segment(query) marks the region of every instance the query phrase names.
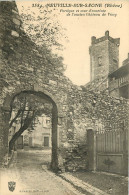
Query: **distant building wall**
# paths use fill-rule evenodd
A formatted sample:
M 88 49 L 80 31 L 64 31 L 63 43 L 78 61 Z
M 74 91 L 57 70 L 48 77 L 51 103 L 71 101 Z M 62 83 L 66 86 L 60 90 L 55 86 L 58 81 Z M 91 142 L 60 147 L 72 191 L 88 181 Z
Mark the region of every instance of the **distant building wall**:
M 108 42 L 108 47 L 109 61 L 109 73 L 110 73 L 118 69 L 119 65 L 119 40 L 118 42 L 110 41 L 110 38 Z
M 119 64 L 119 49 L 120 39 L 114 39 L 109 36 L 109 31 L 106 31 L 105 34 L 105 36 L 100 38 L 96 39 L 96 37 L 92 37 L 92 43 L 89 49 L 90 57 L 90 69 L 91 81 L 95 80 L 96 79 L 100 78 L 104 76 L 107 76 L 109 72 L 111 72 L 117 69 Z
M 125 61 L 124 59 L 122 66 L 118 69 L 108 75 L 109 90 L 109 94 L 114 97 L 122 97 L 128 99 L 129 99 L 129 54 L 128 57 Z
M 23 134 L 22 134 L 24 138 L 24 145 L 27 145 L 31 147 L 37 147 L 42 148 L 47 146 L 48 147 L 52 147 L 52 129 L 51 118 L 47 116 L 45 114 L 41 115 L 43 116 L 37 117 L 37 121 L 34 127 L 33 128 L 32 130 L 30 126 Z

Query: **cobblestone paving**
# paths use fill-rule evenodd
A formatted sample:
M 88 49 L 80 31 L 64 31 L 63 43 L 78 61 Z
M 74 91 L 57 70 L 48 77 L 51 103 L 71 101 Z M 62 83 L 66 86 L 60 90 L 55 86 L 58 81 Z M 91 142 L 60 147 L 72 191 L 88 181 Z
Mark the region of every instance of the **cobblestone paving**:
M 64 181 L 53 173 L 49 171 L 42 168 L 42 167 L 46 167 L 50 162 L 51 156 L 51 154 L 49 150 L 37 150 L 27 151 L 21 150 L 23 151 L 19 151 L 17 156 L 17 160 L 14 161 L 9 169 L 1 171 L 2 178 L 1 185 L 2 183 L 1 191 L 0 195 L 8 195 L 13 194 L 18 195 L 34 195 L 76 195 L 74 194 L 79 195 L 80 193 L 74 189 L 71 185 Z M 10 181 L 14 181 L 16 182 L 16 186 L 14 191 L 12 192 L 8 190 L 8 182 Z

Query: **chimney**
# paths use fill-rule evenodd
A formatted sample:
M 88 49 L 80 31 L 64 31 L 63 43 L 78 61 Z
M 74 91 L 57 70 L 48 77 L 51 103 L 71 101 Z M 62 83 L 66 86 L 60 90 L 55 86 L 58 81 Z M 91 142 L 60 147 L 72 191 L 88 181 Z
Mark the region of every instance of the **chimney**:
M 94 44 L 96 40 L 96 38 L 97 37 L 93 36 L 91 38 L 91 44 Z
M 109 31 L 106 31 L 105 34 L 106 37 L 109 37 Z

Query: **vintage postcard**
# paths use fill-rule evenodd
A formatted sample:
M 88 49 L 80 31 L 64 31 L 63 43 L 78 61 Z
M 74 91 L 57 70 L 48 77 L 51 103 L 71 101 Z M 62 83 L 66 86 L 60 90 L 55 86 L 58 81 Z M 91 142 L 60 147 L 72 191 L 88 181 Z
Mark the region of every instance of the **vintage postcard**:
M 79 195 L 86 194 L 97 195 L 101 194 L 110 195 L 128 195 L 128 131 L 129 127 L 128 123 L 129 115 L 129 0 L 96 1 L 78 0 L 71 1 L 41 0 L 19 0 L 13 1 L 0 1 L 0 195 Z

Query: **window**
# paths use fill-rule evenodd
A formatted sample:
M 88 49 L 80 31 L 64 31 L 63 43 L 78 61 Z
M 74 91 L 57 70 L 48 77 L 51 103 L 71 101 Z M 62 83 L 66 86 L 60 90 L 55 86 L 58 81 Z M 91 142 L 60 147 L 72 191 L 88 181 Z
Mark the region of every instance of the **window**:
M 102 56 L 99 56 L 98 59 L 98 65 L 101 66 L 102 64 Z
M 47 119 L 46 122 L 46 124 L 50 124 L 50 120 Z
M 113 59 L 113 64 L 115 65 L 119 64 L 118 63 L 116 59 Z

